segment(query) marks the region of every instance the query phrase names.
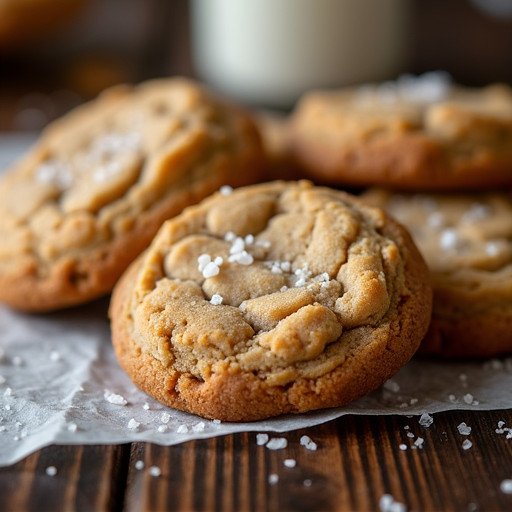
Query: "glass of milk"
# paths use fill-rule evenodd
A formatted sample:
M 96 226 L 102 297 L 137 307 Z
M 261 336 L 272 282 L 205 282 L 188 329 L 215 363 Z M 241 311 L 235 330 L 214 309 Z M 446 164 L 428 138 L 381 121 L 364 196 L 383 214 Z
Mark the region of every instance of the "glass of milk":
M 191 7 L 193 59 L 198 77 L 220 91 L 248 103 L 267 107 L 290 108 L 303 92 L 312 88 L 344 86 L 369 81 L 391 79 L 404 70 L 407 57 L 408 39 L 409 0 L 192 0 Z

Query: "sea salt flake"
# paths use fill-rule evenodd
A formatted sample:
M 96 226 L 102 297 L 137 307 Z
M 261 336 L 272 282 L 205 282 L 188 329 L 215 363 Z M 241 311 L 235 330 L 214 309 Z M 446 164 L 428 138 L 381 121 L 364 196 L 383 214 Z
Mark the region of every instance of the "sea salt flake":
M 169 423 L 170 419 L 171 419 L 171 415 L 167 412 L 163 412 L 160 418 L 160 421 L 165 424 Z
M 512 479 L 504 479 L 500 484 L 500 490 L 505 494 L 512 494 Z
M 189 429 L 188 429 L 187 425 L 181 425 L 177 428 L 176 432 L 180 434 L 183 434 L 188 433 Z
M 223 263 L 223 258 L 220 256 L 218 256 L 213 260 L 216 265 L 220 267 Z
M 414 438 L 415 436 L 412 432 L 408 432 L 407 435 L 407 437 Z
M 55 476 L 57 473 L 57 468 L 54 466 L 49 466 L 45 469 L 45 473 L 49 476 Z
M 2 426 L 4 425 L 0 426 L 0 432 L 2 432 L 6 431 L 6 426 Z
M 208 254 L 201 254 L 197 259 L 198 266 L 198 270 L 202 273 L 206 266 L 207 265 L 211 262 L 211 256 Z
M 12 396 L 12 388 L 8 387 L 7 387 L 4 392 L 4 396 Z
M 129 420 L 127 427 L 130 429 L 135 430 L 140 426 L 140 422 L 137 421 L 133 418 Z
M 216 425 L 220 425 L 222 423 L 220 419 L 214 419 L 213 418 L 212 423 Z
M 456 230 L 452 228 L 447 228 L 441 232 L 440 239 L 439 243 L 442 250 L 450 250 L 455 249 L 458 245 L 460 241 L 459 236 Z
M 266 448 L 270 449 L 271 450 L 278 450 L 286 448 L 288 444 L 288 442 L 286 438 L 271 438 L 266 444 Z
M 205 279 L 216 276 L 220 273 L 220 269 L 218 265 L 213 262 L 210 261 L 210 262 L 206 264 L 206 265 L 202 271 L 202 274 Z
M 312 485 L 312 480 L 310 479 L 305 479 L 303 482 L 304 487 L 311 487 Z
M 406 450 L 407 450 L 407 445 L 405 444 L 400 444 L 399 447 L 399 449 L 403 451 Z
M 70 432 L 76 432 L 78 429 L 78 427 L 76 423 L 69 423 L 67 427 L 67 430 Z
M 427 413 L 423 413 L 420 418 L 419 420 L 419 424 L 424 427 L 427 428 L 431 426 L 434 420 L 432 416 Z
M 471 431 L 471 427 L 469 427 L 464 421 L 457 426 L 458 432 L 462 435 L 470 435 Z
M 231 255 L 234 255 L 243 252 L 245 249 L 245 243 L 244 239 L 240 237 L 236 237 L 233 241 L 229 251 Z
M 224 237 L 224 240 L 228 242 L 232 242 L 233 241 L 237 238 L 235 233 L 230 231 L 228 231 Z
M 398 383 L 395 381 L 391 379 L 389 380 L 387 380 L 383 385 L 384 389 L 391 392 L 396 393 L 398 393 L 400 391 L 400 387 Z
M 485 251 L 488 256 L 493 257 L 497 256 L 501 252 L 502 244 L 492 241 L 490 241 L 485 244 Z
M 256 442 L 258 446 L 264 445 L 268 442 L 269 438 L 268 434 L 264 433 L 258 433 L 256 436 Z
M 474 403 L 474 398 L 472 394 L 468 393 L 463 396 L 463 400 L 466 404 L 470 405 Z
M 418 448 L 423 448 L 424 440 L 423 438 L 419 437 L 414 441 L 414 445 Z
M 223 301 L 223 297 L 219 294 L 215 294 L 211 296 L 210 303 L 213 305 L 221 305 Z
M 144 410 L 149 410 L 150 408 L 149 403 L 147 402 L 145 402 L 142 407 L 143 407 Z
M 104 395 L 105 400 L 106 400 L 110 403 L 117 405 L 125 406 L 128 403 L 126 399 L 122 396 L 118 394 L 113 393 L 107 390 L 105 390 Z
M 145 465 L 143 461 L 141 460 L 137 460 L 135 463 L 135 469 L 140 470 L 142 470 L 143 469 Z
M 254 259 L 252 255 L 247 252 L 248 251 L 243 250 L 243 251 L 232 254 L 228 259 L 229 262 L 236 262 L 242 265 L 246 266 L 251 265 L 254 261 Z
M 467 450 L 471 448 L 472 446 L 472 442 L 468 439 L 466 439 L 462 444 L 462 448 L 465 450 Z
M 249 234 L 245 236 L 244 240 L 245 244 L 250 245 L 254 244 L 254 235 L 250 234 Z
M 192 431 L 195 432 L 201 432 L 205 430 L 205 423 L 203 422 L 198 422 L 198 423 L 192 426 Z
M 159 477 L 161 474 L 161 470 L 159 467 L 155 466 L 151 466 L 148 471 L 149 471 L 149 474 L 154 477 Z
M 160 425 L 157 429 L 157 430 L 159 433 L 163 433 L 166 432 L 168 428 L 167 425 Z
M 61 356 L 59 352 L 57 351 L 52 351 L 50 354 L 50 360 L 54 362 L 57 362 L 61 360 Z
M 233 191 L 233 189 L 232 187 L 228 185 L 223 185 L 225 186 L 221 186 L 219 190 L 221 194 L 225 196 L 229 196 Z
M 19 356 L 16 356 L 12 358 L 12 362 L 14 365 L 19 367 L 23 365 L 24 363 L 23 359 Z
M 273 473 L 271 474 L 270 474 L 268 478 L 268 482 L 270 485 L 274 485 L 278 483 L 279 479 L 279 477 L 277 474 Z
M 290 468 L 292 468 L 296 467 L 296 460 L 294 459 L 285 459 L 283 463 L 285 467 Z

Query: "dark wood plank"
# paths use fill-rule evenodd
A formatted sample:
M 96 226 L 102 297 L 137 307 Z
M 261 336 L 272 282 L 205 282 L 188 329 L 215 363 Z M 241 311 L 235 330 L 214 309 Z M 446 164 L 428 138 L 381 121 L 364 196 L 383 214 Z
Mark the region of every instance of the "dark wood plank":
M 126 475 L 129 457 L 129 448 L 125 446 L 51 446 L 37 452 L 14 465 L 0 469 L 0 511 L 5 512 L 13 512 L 32 511 L 36 512 L 83 511 L 120 511 L 123 507 Z M 56 474 L 51 474 L 50 468 L 55 468 Z
M 289 444 L 285 449 L 273 451 L 257 445 L 255 433 L 246 433 L 185 443 L 174 447 L 163 447 L 147 444 L 134 445 L 131 453 L 125 509 L 129 511 L 274 511 L 347 511 L 379 510 L 379 501 L 384 494 L 390 494 L 410 510 L 421 511 L 505 511 L 512 510 L 512 495 L 501 492 L 500 485 L 503 480 L 512 477 L 512 441 L 495 432 L 499 420 L 512 427 L 512 411 L 477 412 L 461 411 L 434 415 L 434 423 L 427 428 L 420 425 L 417 417 L 347 417 L 310 429 L 269 436 L 286 438 Z M 316 451 L 307 450 L 299 441 L 304 434 L 309 436 L 319 445 Z M 463 421 L 473 428 L 469 436 L 462 436 L 456 428 Z M 297 465 L 292 468 L 284 466 L 284 459 L 294 459 Z M 159 467 L 161 476 L 151 476 L 150 466 Z M 136 460 L 144 460 L 144 469 L 135 469 Z M 465 451 L 462 444 L 468 438 L 473 446 Z M 279 481 L 271 484 L 270 475 L 277 475 Z

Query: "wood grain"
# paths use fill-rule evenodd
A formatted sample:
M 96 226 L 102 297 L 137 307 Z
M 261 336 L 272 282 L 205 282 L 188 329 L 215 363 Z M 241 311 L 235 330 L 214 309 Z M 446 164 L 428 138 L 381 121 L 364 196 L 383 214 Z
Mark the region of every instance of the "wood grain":
M 245 433 L 189 442 L 168 447 L 139 443 L 120 446 L 55 446 L 46 448 L 9 467 L 0 469 L 0 508 L 1 512 L 46 511 L 223 511 L 378 511 L 381 497 L 388 493 L 410 511 L 512 511 L 512 495 L 500 491 L 501 481 L 512 478 L 512 439 L 496 432 L 499 420 L 512 427 L 512 411 L 471 412 L 453 411 L 434 415 L 434 423 L 427 428 L 420 425 L 417 417 L 396 416 L 378 417 L 350 416 L 309 429 L 268 435 L 287 438 L 288 447 L 275 451 L 256 444 L 256 433 Z M 302 435 L 310 436 L 318 447 L 316 451 L 306 449 L 300 442 Z M 472 428 L 470 436 L 461 435 L 456 427 L 463 422 Z M 45 471 L 50 465 L 57 468 L 56 476 L 48 476 Z M 284 459 L 295 459 L 296 467 L 285 467 Z M 467 439 L 472 442 L 471 448 L 464 450 L 461 444 Z M 277 475 L 279 481 L 272 483 L 269 475 Z M 154 476 L 154 467 L 160 471 L 160 476 Z

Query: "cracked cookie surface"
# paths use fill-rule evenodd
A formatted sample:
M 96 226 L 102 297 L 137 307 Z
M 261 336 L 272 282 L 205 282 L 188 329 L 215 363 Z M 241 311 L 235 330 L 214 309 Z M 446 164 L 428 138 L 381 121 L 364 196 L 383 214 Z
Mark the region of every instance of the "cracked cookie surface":
M 48 127 L 33 148 L 0 180 L 0 300 L 16 308 L 32 311 L 45 311 L 80 303 L 109 292 L 124 269 L 149 243 L 163 221 L 181 212 L 184 207 L 197 202 L 224 185 L 251 184 L 259 179 L 262 162 L 260 138 L 252 120 L 239 109 L 223 103 L 193 82 L 182 79 L 164 79 L 147 82 L 135 87 L 120 86 L 107 91 L 94 101 L 77 109 Z
M 114 290 L 110 311 L 114 346 L 120 364 L 140 388 L 171 407 L 226 421 L 254 420 L 285 413 L 297 413 L 325 407 L 340 406 L 378 387 L 408 361 L 418 347 L 430 319 L 431 297 L 428 270 L 407 232 L 379 209 L 366 206 L 352 196 L 332 189 L 315 187 L 307 182 L 275 182 L 237 189 L 229 195 L 216 194 L 165 223 L 146 252 L 131 266 Z
M 385 209 L 408 228 L 430 269 L 434 295 L 432 322 L 428 333 L 420 349 L 423 353 L 439 354 L 453 357 L 470 357 L 492 356 L 512 352 L 512 193 L 450 194 L 402 194 L 376 189 L 365 192 L 364 199 Z
M 512 185 L 512 90 L 506 85 L 496 84 L 480 89 L 472 89 L 452 84 L 444 74 L 429 73 L 418 77 L 404 76 L 394 82 L 341 89 L 336 91 L 319 91 L 306 94 L 297 105 L 290 123 L 290 143 L 296 159 L 310 177 L 326 183 L 357 186 L 380 186 L 412 190 L 475 190 Z

